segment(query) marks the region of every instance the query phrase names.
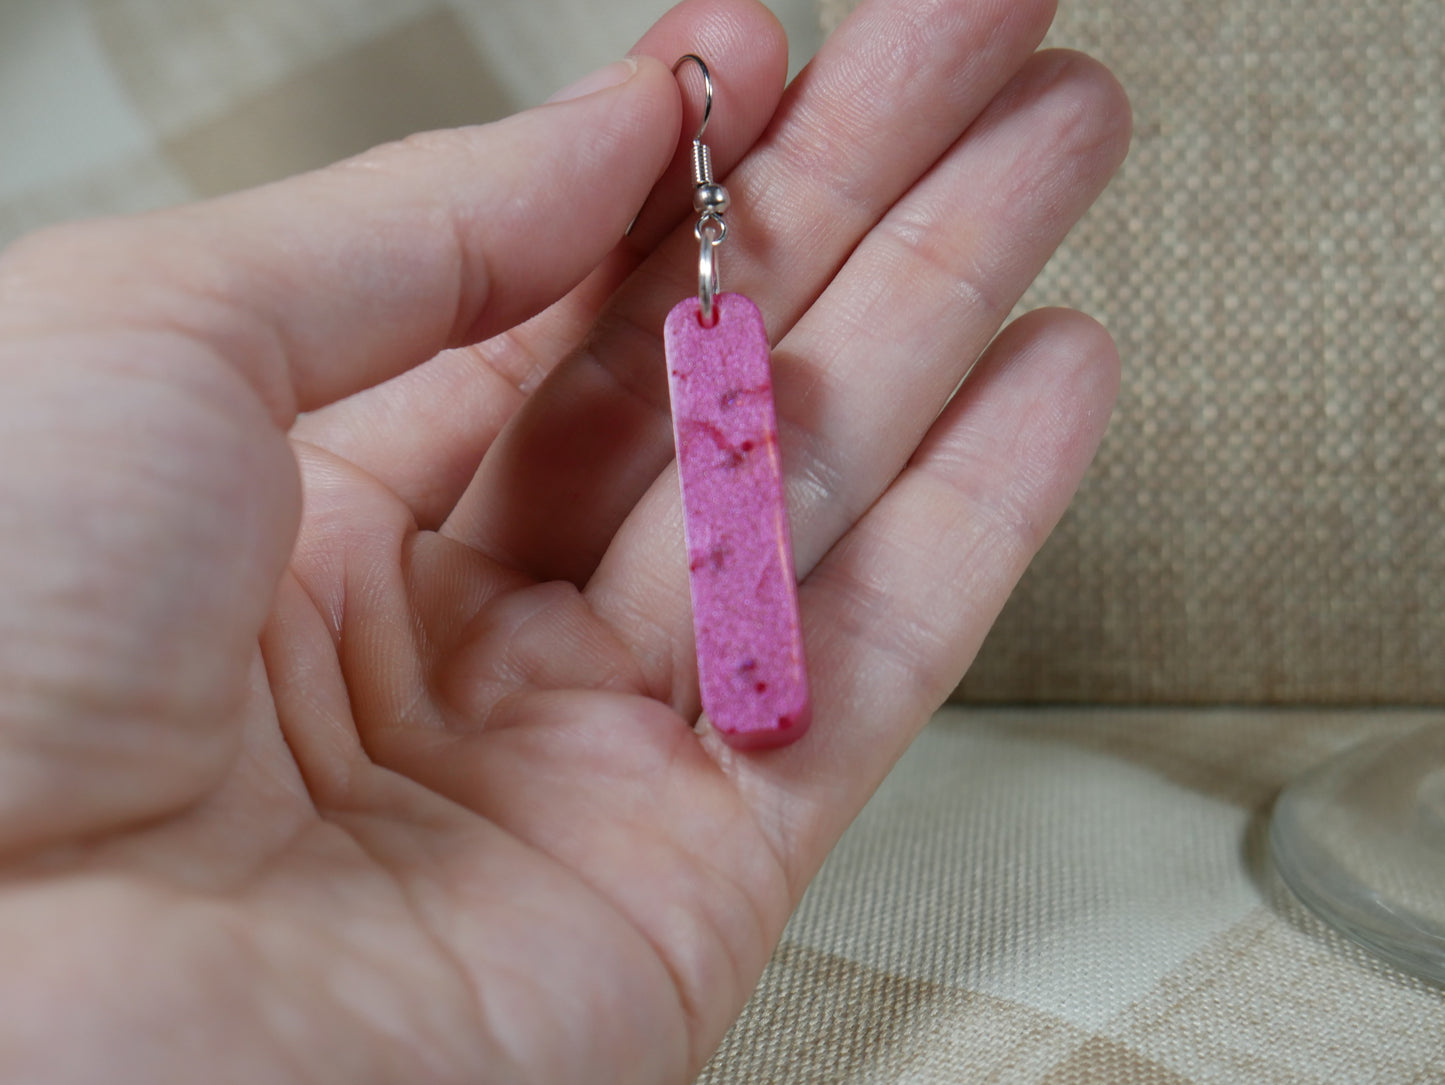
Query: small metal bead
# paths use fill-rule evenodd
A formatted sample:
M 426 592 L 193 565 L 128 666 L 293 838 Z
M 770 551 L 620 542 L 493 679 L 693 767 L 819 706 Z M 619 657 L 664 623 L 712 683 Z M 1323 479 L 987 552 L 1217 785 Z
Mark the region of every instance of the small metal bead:
M 722 215 L 730 205 L 730 196 L 726 188 L 720 184 L 710 182 L 699 185 L 694 189 L 693 198 L 693 208 L 701 214 Z

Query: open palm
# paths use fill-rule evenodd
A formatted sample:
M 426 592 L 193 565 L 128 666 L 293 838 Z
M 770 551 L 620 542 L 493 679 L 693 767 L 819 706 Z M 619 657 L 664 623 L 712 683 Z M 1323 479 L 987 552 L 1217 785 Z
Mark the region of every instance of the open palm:
M 683 1081 L 700 1066 L 746 999 L 795 902 L 829 848 L 964 669 L 1025 564 L 1064 508 L 1103 430 L 1117 375 L 1109 337 L 1078 313 L 1042 311 L 993 336 L 1024 287 L 1123 157 L 1128 107 L 1103 69 L 1075 54 L 1033 53 L 1051 15 L 1048 2 L 876 0 L 851 20 L 785 95 L 782 32 L 753 0 L 691 0 L 651 29 L 625 82 L 481 128 L 423 136 L 307 177 L 197 207 L 38 234 L 0 259 L 0 1075 L 5 1081 Z M 696 122 L 667 67 L 685 51 L 706 55 L 719 84 L 709 142 L 734 196 L 724 284 L 757 300 L 769 328 L 815 710 L 813 731 L 786 750 L 737 754 L 694 725 L 699 707 L 659 333 L 666 310 L 696 287 L 679 133 Z

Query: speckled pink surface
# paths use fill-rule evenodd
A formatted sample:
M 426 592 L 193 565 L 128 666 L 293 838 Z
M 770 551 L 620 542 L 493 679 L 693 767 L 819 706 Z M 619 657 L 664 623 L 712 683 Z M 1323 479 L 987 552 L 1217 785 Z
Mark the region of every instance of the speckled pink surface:
M 812 718 L 798 611 L 795 571 L 782 482 L 768 343 L 758 308 L 743 295 L 723 293 L 716 298 L 716 322 L 710 329 L 701 326 L 699 301 L 690 297 L 671 309 L 664 333 L 685 524 L 702 703 L 710 722 L 730 745 L 748 747 L 782 745 L 802 735 Z

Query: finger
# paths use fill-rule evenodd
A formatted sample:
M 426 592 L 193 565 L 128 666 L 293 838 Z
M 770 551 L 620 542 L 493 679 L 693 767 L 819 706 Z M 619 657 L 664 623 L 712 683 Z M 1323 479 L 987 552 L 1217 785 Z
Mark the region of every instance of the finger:
M 890 0 L 865 6 L 824 48 L 788 91 L 768 134 L 727 179 L 733 198 L 729 240 L 722 254 L 727 288 L 748 293 L 758 302 L 775 340 L 814 299 L 866 230 L 953 141 L 1033 50 L 1053 14 L 1048 0 L 998 4 L 958 0 L 919 7 L 908 0 Z M 538 577 L 586 581 L 626 515 L 672 456 L 660 331 L 673 303 L 696 291 L 696 242 L 686 224 L 671 236 L 619 293 L 589 344 L 557 368 L 498 440 L 443 531 Z M 726 83 L 728 72 L 715 69 L 715 80 Z
M 24 272 L 7 313 L 29 327 L 135 325 L 171 330 L 204 346 L 242 373 L 283 427 L 296 416 L 397 375 L 451 345 L 477 341 L 523 320 L 574 286 L 612 248 L 673 153 L 680 108 L 676 83 L 667 67 L 644 56 L 603 71 L 618 84 L 481 127 L 424 134 L 313 174 L 210 202 L 144 217 L 60 229 L 23 245 Z
M 1079 54 L 1051 52 L 1034 56 L 969 132 L 860 245 L 828 291 L 774 351 L 782 460 L 787 472 L 795 556 L 803 576 L 892 481 L 1014 303 L 1116 168 L 1128 143 L 1128 108 L 1121 89 L 1102 67 Z M 696 682 L 676 480 L 669 473 L 641 502 L 588 588 L 588 598 L 636 650 L 649 684 L 686 713 L 696 712 Z
M 799 588 L 809 657 L 813 669 L 816 725 L 799 743 L 766 757 L 735 756 L 713 736 L 708 739 L 786 857 L 794 885 L 803 885 L 926 720 L 957 684 L 1026 566 L 1064 511 L 1102 437 L 1118 387 L 1118 356 L 1106 331 L 1080 313 L 1043 309 L 1020 319 L 1001 335 L 885 495 L 823 559 Z
M 298 420 L 295 435 L 356 464 L 383 483 L 408 505 L 421 528 L 435 528 L 450 513 L 501 427 L 561 358 L 582 341 L 601 307 L 646 253 L 690 210 L 689 142 L 683 141 L 632 228 L 582 284 L 534 318 L 485 341 L 445 352 L 410 372 Z M 775 16 L 755 0 L 690 0 L 664 15 L 637 44 L 632 55 L 648 55 L 670 66 L 681 53 L 698 52 L 731 78 L 715 87 L 714 111 L 706 132 L 717 171 L 724 174 L 757 138 L 776 108 L 787 70 L 787 45 Z M 681 132 L 690 135 L 700 123 L 703 96 L 697 71 L 690 64 L 679 73 L 684 88 Z M 606 197 L 589 184 L 582 192 L 587 202 Z

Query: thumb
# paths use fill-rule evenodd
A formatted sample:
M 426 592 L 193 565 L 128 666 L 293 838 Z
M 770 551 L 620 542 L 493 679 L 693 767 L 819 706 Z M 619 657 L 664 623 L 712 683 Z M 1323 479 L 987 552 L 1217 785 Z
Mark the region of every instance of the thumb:
M 208 202 L 134 218 L 58 228 L 21 242 L 0 261 L 0 271 L 25 264 L 0 321 L 23 314 L 27 324 L 116 324 L 179 328 L 210 346 L 251 383 L 283 429 L 295 416 L 395 376 L 451 345 L 479 340 L 529 317 L 574 287 L 618 241 L 676 149 L 681 116 L 680 92 L 667 66 L 648 56 L 634 56 L 604 68 L 539 107 L 488 125 L 419 134 L 316 172 Z

